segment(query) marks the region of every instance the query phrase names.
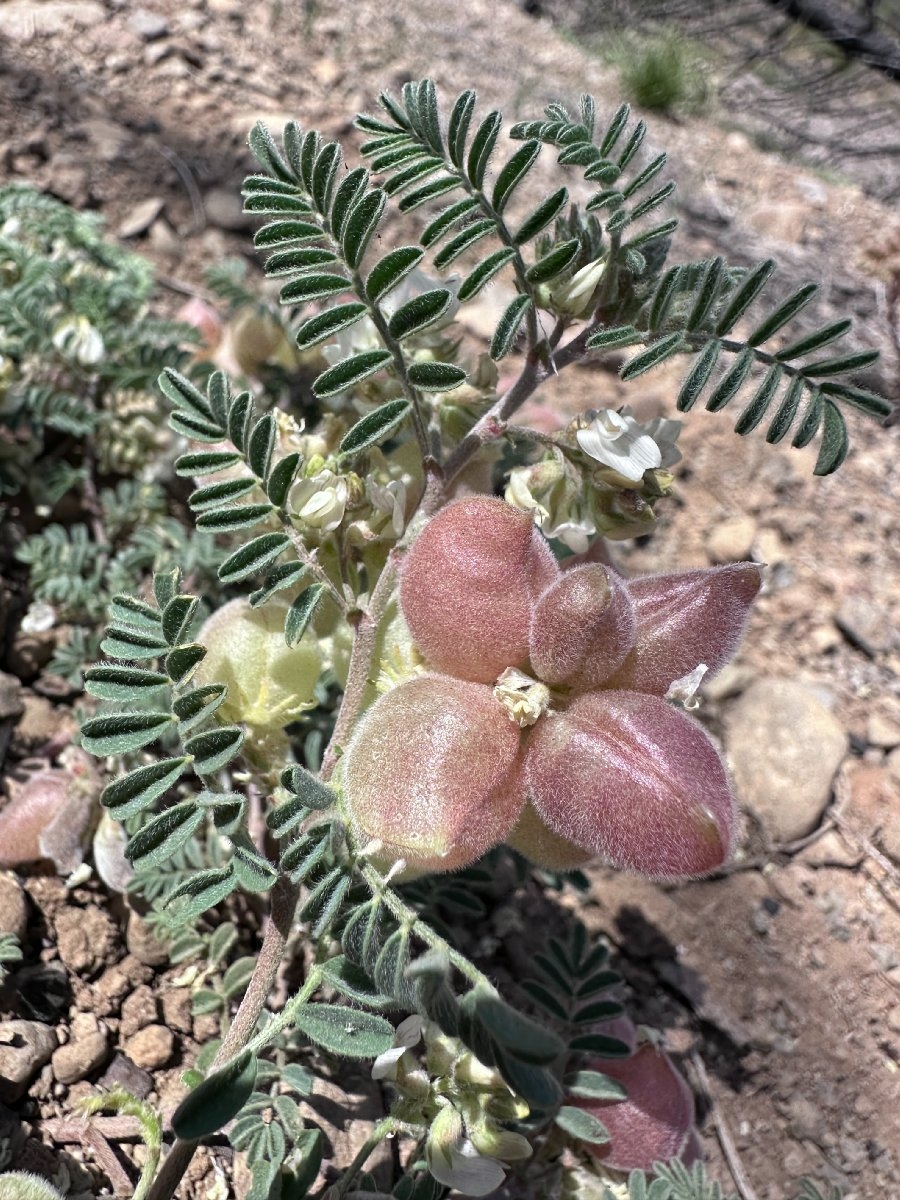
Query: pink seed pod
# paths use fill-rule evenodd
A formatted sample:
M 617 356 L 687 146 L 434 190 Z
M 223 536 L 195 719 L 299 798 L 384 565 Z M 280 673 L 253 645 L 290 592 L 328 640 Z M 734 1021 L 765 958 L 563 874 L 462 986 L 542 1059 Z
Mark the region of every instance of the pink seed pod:
M 592 853 L 553 832 L 542 820 L 531 803 L 527 803 L 515 827 L 506 839 L 506 844 L 521 854 L 536 866 L 552 871 L 569 871 L 590 861 Z
M 506 838 L 522 810 L 524 798 L 518 754 L 521 732 L 495 700 L 489 687 L 439 675 L 425 674 L 410 679 L 381 697 L 360 721 L 343 758 L 343 790 L 345 806 L 360 849 L 371 841 L 381 842 L 384 848 L 372 856 L 377 865 L 387 868 L 402 857 L 408 865 L 406 877 L 427 872 L 445 872 L 465 867 Z
M 605 859 L 614 866 L 659 879 L 699 876 L 720 866 L 729 856 L 736 824 L 735 807 L 723 763 L 707 734 L 698 724 L 657 697 L 632 692 L 608 691 L 581 695 L 566 710 L 541 721 L 531 733 L 526 759 L 526 784 L 536 811 L 555 833 Z
M 609 682 L 609 686 L 664 695 L 672 682 L 685 676 L 703 662 L 712 676 L 735 654 L 745 627 L 751 605 L 761 586 L 761 573 L 754 563 L 738 563 L 721 567 L 640 578 L 629 582 L 628 590 L 634 605 L 636 624 L 635 646 L 619 672 Z
M 478 496 L 462 499 L 445 507 L 428 523 L 409 551 L 401 578 L 399 601 L 415 641 L 431 666 L 460 678 L 481 683 L 493 683 L 505 668 L 524 666 L 528 657 L 528 637 L 533 608 L 540 594 L 560 575 L 554 556 L 530 516 L 495 498 Z
M 600 1059 L 589 1063 L 589 1069 L 600 1072 L 620 1082 L 627 1089 L 627 1099 L 620 1101 L 604 1101 L 576 1098 L 569 1101 L 587 1111 L 603 1123 L 610 1135 L 610 1142 L 601 1145 L 585 1144 L 585 1149 L 613 1170 L 626 1171 L 637 1169 L 650 1172 L 655 1161 L 665 1162 L 682 1156 L 687 1166 L 701 1156 L 699 1142 L 694 1126 L 694 1103 L 690 1089 L 667 1055 L 648 1042 L 627 1058 L 618 1060 Z
M 625 585 L 608 567 L 596 564 L 581 566 L 566 572 L 543 593 L 536 605 L 530 633 L 530 654 L 532 667 L 539 678 L 547 684 L 567 686 L 577 691 L 589 690 L 600 686 L 621 667 L 634 643 L 635 621 L 632 605 Z

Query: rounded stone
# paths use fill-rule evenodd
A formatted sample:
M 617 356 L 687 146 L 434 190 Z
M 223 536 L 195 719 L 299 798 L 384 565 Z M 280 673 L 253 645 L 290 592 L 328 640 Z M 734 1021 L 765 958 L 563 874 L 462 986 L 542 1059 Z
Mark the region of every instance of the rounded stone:
M 173 1057 L 175 1046 L 175 1039 L 171 1030 L 161 1024 L 153 1024 L 142 1029 L 129 1038 L 124 1047 L 125 1054 L 139 1067 L 149 1070 L 158 1069 L 167 1065 Z
M 18 881 L 12 873 L 0 872 L 0 933 L 13 934 L 20 942 L 25 935 L 27 927 L 27 902 L 23 891 Z
M 69 1033 L 69 1041 L 53 1053 L 51 1063 L 55 1079 L 60 1083 L 70 1085 L 85 1078 L 102 1065 L 107 1055 L 108 1047 L 107 1033 L 94 1016 L 86 1013 L 78 1013 L 73 1020 Z
M 790 680 L 763 677 L 752 684 L 727 714 L 725 744 L 739 801 L 756 816 L 773 843 L 791 842 L 808 834 L 817 826 L 830 799 L 833 778 L 848 749 L 848 737 L 841 725 L 806 685 Z

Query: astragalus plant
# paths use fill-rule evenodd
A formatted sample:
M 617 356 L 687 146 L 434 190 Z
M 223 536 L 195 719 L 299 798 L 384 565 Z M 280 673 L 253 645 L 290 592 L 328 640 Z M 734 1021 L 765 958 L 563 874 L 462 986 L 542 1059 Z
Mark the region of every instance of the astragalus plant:
M 600 375 L 595 408 L 552 435 L 516 423 L 516 415 L 547 379 L 612 351 L 629 353 L 620 377 L 630 381 L 677 355 L 687 364 L 675 408 L 740 406 L 739 435 L 767 421 L 767 440 L 805 445 L 821 432 L 817 473 L 834 471 L 848 452 L 843 404 L 878 416 L 889 406 L 845 379 L 875 353 L 825 350 L 849 329 L 844 320 L 791 337 L 783 332 L 816 293 L 806 284 L 753 319 L 748 314 L 775 268 L 732 269 L 722 259 L 667 265 L 675 218 L 658 215 L 673 189 L 625 105 L 601 124 L 587 96 L 575 117 L 559 106 L 508 131 L 513 147 L 503 149 L 501 113 L 476 116 L 476 95 L 465 91 L 442 113 L 429 80 L 381 97 L 381 115 L 357 117 L 366 166 L 347 167 L 340 145 L 288 123 L 280 147 L 261 125 L 249 137 L 261 171 L 245 180 L 246 210 L 265 220 L 257 235 L 313 379 L 303 412 L 267 410 L 216 372 L 203 393 L 172 369 L 160 381 L 184 448 L 175 470 L 197 484 L 189 500 L 197 527 L 226 539 L 219 580 L 235 597 L 198 630 L 196 597 L 181 593 L 178 573 L 157 574 L 152 596 L 115 598 L 101 665 L 89 671 L 87 689 L 102 705 L 83 727 L 83 746 L 122 768 L 103 793 L 108 814 L 125 825 L 138 881 L 172 929 L 208 929 L 215 909 L 243 893 L 270 905 L 259 957 L 217 983 L 216 1006 L 243 995 L 224 1036 L 171 1121 L 177 1139 L 143 1193 L 157 1200 L 173 1195 L 198 1140 L 221 1128 L 250 1162 L 253 1198 L 341 1195 L 372 1184 L 364 1164 L 382 1140 L 402 1133 L 389 1187 L 395 1197 L 435 1197 L 447 1185 L 465 1194 L 562 1195 L 715 1196 L 701 1169 L 689 1093 L 667 1058 L 623 1019 L 614 974 L 579 926 L 534 954 L 535 978 L 521 985 L 529 1010 L 518 1011 L 462 952 L 423 883 L 435 875 L 463 911 L 479 913 L 478 893 L 505 856 L 558 873 L 593 859 L 664 880 L 712 872 L 732 853 L 738 822 L 728 778 L 714 744 L 692 715 L 699 684 L 734 654 L 761 578 L 752 563 L 626 580 L 611 562 L 607 541 L 646 534 L 674 484 L 677 420 L 645 422 L 604 402 Z M 326 1164 L 307 1095 L 324 1060 L 310 1050 L 372 1060 L 395 1098 L 352 1162 Z M 495 280 L 504 280 L 509 296 L 487 347 L 469 349 L 457 314 Z M 300 988 L 274 1010 L 269 1000 L 284 957 L 306 943 Z M 549 196 L 533 196 L 531 170 L 545 154 L 556 155 L 560 182 Z M 564 176 L 583 198 L 574 206 Z

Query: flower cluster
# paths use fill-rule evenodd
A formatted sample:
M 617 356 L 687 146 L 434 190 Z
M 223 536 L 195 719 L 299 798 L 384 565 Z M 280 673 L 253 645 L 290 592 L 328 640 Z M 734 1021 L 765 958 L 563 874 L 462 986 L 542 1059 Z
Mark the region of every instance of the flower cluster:
M 665 697 L 690 694 L 701 666 L 714 673 L 733 655 L 761 580 L 753 563 L 649 577 L 626 583 L 606 566 L 590 562 L 561 571 L 545 539 L 527 516 L 497 498 L 471 497 L 451 503 L 429 522 L 408 553 L 400 584 L 401 611 L 427 668 L 381 696 L 358 724 L 342 761 L 344 804 L 357 838 L 385 868 L 403 860 L 409 874 L 464 868 L 500 842 L 508 842 L 539 864 L 563 869 L 598 855 L 617 866 L 660 879 L 704 874 L 729 856 L 736 826 L 735 806 L 722 760 L 704 729 Z

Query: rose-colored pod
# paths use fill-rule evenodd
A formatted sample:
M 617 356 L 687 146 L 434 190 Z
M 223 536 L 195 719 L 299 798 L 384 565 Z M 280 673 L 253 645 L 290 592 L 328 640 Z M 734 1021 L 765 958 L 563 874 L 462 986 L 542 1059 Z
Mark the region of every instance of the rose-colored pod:
M 628 589 L 634 607 L 636 622 L 636 644 L 619 672 L 608 682 L 608 686 L 664 695 L 672 682 L 688 674 L 700 663 L 706 664 L 712 676 L 734 655 L 743 633 L 752 603 L 761 585 L 760 569 L 753 563 L 737 563 L 721 567 L 639 578 L 629 582 Z
M 538 814 L 555 833 L 618 866 L 656 879 L 701 875 L 724 863 L 730 852 L 736 823 L 735 806 L 724 767 L 710 738 L 697 723 L 659 698 L 631 692 L 609 691 L 581 695 L 564 711 L 544 719 L 532 730 L 526 760 L 527 791 Z
M 462 679 L 492 684 L 506 668 L 522 666 L 528 659 L 528 637 L 533 608 L 539 596 L 560 574 L 550 547 L 528 515 L 495 498 L 477 496 L 453 502 L 432 518 L 410 549 L 401 576 L 400 603 L 415 641 L 431 667 Z
M 519 817 L 524 801 L 519 760 L 520 731 L 493 697 L 490 687 L 440 675 L 424 674 L 408 680 L 381 697 L 361 720 L 343 757 L 343 791 L 345 807 L 360 848 L 375 839 L 384 845 L 371 859 L 385 869 L 401 858 L 407 862 L 406 878 L 427 872 L 445 872 L 468 866 L 505 838 Z
M 655 1162 L 681 1157 L 688 1166 L 702 1155 L 694 1126 L 694 1103 L 690 1089 L 667 1055 L 648 1042 L 624 1060 L 599 1059 L 589 1064 L 589 1069 L 600 1072 L 620 1082 L 627 1089 L 627 1098 L 621 1102 L 574 1098 L 569 1102 L 587 1111 L 603 1123 L 610 1136 L 609 1143 L 585 1145 L 585 1149 L 611 1169 L 624 1172 L 637 1169 L 649 1172 Z
M 532 667 L 539 678 L 550 685 L 562 685 L 581 692 L 601 685 L 621 667 L 634 642 L 635 622 L 632 604 L 623 582 L 606 566 L 596 564 L 583 566 L 567 571 L 542 594 L 535 608 L 530 634 L 530 655 Z
M 553 871 L 569 871 L 590 861 L 592 853 L 558 835 L 545 824 L 530 802 L 525 806 L 515 827 L 506 839 L 506 844 L 521 854 L 535 865 Z

